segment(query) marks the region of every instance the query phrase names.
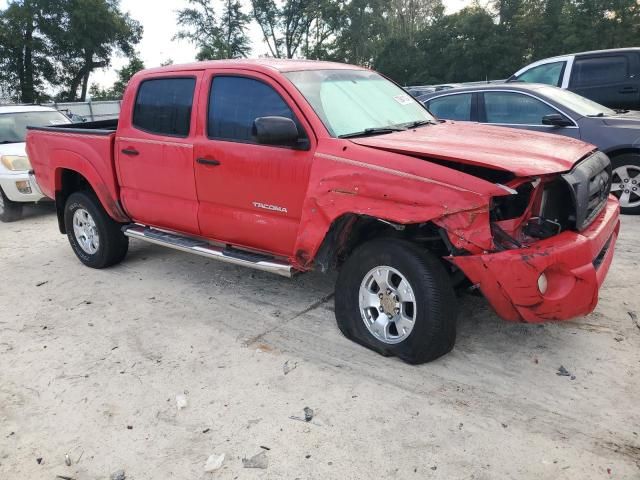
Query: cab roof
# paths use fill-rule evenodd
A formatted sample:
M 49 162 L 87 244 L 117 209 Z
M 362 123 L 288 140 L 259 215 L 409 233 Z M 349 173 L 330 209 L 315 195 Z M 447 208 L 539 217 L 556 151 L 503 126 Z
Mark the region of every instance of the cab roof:
M 366 70 L 365 68 L 353 65 L 335 62 L 295 59 L 258 58 L 254 59 L 214 60 L 178 65 L 172 65 L 144 70 L 145 74 L 151 73 L 174 72 L 213 69 L 247 69 L 257 71 L 272 71 L 283 72 L 317 70 Z

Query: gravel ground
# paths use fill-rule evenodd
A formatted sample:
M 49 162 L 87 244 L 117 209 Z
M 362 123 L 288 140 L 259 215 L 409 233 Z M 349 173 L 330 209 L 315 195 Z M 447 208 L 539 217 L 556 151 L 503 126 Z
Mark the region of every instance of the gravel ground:
M 127 261 L 114 268 L 98 272 L 80 265 L 63 236 L 59 234 L 51 208 L 38 207 L 21 222 L 0 226 L 0 479 L 107 479 L 118 470 L 124 470 L 127 479 L 370 479 L 374 478 L 433 479 L 640 479 L 640 297 L 638 293 L 640 218 L 626 217 L 614 262 L 595 313 L 575 321 L 535 326 L 505 323 L 496 317 L 481 298 L 463 297 L 455 351 L 430 365 L 411 366 L 375 354 L 344 339 L 335 326 L 331 296 L 334 278 L 311 274 L 288 280 L 133 241 Z M 264 451 L 267 469 L 244 469 L 242 460 Z M 205 472 L 207 458 L 226 454 L 220 470 Z M 310 423 L 290 417 L 304 417 L 305 406 L 315 411 Z M 576 378 L 555 374 L 562 365 Z M 178 410 L 176 396 L 187 405 Z

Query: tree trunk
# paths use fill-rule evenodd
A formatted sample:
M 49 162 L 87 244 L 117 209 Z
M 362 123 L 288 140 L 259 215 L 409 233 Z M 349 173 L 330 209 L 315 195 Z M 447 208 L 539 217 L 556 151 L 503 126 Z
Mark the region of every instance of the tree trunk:
M 24 34 L 24 47 L 21 53 L 20 64 L 20 77 L 21 99 L 22 103 L 34 103 L 35 99 L 34 77 L 33 60 L 32 56 L 33 40 L 34 24 L 33 11 L 29 8 L 29 4 L 26 2 L 28 19 L 27 17 Z
M 84 102 L 86 99 L 90 74 L 92 72 L 88 71 L 87 71 L 83 79 L 82 84 L 82 90 L 81 94 L 80 101 Z

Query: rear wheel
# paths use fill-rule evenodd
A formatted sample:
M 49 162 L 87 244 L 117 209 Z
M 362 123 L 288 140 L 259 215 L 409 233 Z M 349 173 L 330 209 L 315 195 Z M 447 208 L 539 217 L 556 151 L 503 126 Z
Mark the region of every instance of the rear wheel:
M 0 221 L 5 223 L 12 222 L 18 220 L 22 217 L 23 205 L 20 203 L 9 200 L 6 196 L 0 187 Z
M 339 329 L 350 339 L 386 356 L 396 356 L 409 363 L 416 364 L 431 361 L 449 352 L 454 347 L 456 332 L 456 302 L 454 292 L 445 269 L 433 255 L 409 242 L 396 239 L 378 239 L 360 246 L 343 265 L 336 285 L 335 308 Z
M 106 212 L 95 195 L 90 192 L 75 192 L 69 196 L 65 208 L 64 220 L 68 238 L 74 252 L 81 262 L 87 266 L 98 269 L 109 267 L 123 260 L 128 250 L 128 238 L 121 232 L 121 225 L 114 221 Z
M 613 173 L 611 193 L 617 197 L 620 201 L 621 213 L 626 214 L 640 214 L 640 154 L 634 153 L 628 153 L 615 156 L 612 160 Z

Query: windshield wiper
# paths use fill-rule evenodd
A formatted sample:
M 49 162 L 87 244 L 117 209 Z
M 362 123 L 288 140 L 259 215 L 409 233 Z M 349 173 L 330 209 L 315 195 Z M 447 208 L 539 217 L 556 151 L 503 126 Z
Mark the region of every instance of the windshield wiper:
M 379 128 L 368 128 L 361 131 L 342 135 L 339 136 L 339 138 L 353 138 L 363 136 L 375 135 L 403 131 L 405 131 L 405 128 L 393 127 L 381 127 Z
M 402 125 L 406 127 L 406 129 L 411 129 L 426 125 L 436 125 L 435 121 L 429 120 L 419 120 L 406 124 Z
M 1 141 L 0 140 L 0 144 L 8 144 L 19 143 L 17 142 L 5 140 Z
M 624 114 L 629 113 L 629 110 L 627 109 L 614 109 L 614 111 L 618 114 Z
M 589 115 L 586 116 L 588 117 L 604 117 L 605 115 L 605 113 L 603 112 L 598 112 L 600 113 Z

